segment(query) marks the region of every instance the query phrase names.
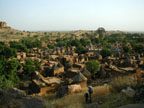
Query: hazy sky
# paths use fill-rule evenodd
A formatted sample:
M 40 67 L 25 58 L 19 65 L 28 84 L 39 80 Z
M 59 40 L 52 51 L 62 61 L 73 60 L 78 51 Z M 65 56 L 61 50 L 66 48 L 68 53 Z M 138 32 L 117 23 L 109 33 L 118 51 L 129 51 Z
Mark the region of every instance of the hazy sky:
M 103 27 L 107 30 L 115 30 L 136 31 L 144 31 L 144 0 L 0 0 L 0 20 L 5 21 L 9 24 L 8 25 L 14 28 L 21 30 L 75 30 L 95 30 L 99 27 Z

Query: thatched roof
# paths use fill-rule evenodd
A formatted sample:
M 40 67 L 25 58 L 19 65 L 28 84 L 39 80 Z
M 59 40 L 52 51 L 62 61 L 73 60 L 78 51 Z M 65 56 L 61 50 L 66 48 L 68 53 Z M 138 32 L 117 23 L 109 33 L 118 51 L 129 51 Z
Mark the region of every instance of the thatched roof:
M 84 69 L 82 72 L 83 75 L 88 76 L 92 74 L 88 71 L 88 70 Z
M 88 80 L 87 79 L 80 71 L 77 75 L 72 78 L 74 84 L 75 83 L 84 81 Z

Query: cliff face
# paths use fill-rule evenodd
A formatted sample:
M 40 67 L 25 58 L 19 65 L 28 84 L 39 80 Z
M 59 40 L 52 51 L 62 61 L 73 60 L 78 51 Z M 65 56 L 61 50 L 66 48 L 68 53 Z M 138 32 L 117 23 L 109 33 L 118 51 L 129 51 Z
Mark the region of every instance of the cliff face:
M 5 22 L 0 22 L 0 28 L 6 28 L 7 27 L 7 23 Z

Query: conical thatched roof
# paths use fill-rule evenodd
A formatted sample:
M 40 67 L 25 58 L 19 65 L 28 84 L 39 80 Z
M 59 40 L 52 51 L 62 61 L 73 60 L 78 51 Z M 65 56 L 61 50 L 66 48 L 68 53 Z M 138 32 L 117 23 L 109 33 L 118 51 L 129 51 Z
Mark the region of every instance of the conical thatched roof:
M 83 81 L 86 81 L 87 79 L 80 71 L 77 75 L 72 78 L 74 84 L 75 83 Z
M 92 74 L 87 70 L 85 68 L 82 72 L 82 73 L 84 76 L 88 76 Z

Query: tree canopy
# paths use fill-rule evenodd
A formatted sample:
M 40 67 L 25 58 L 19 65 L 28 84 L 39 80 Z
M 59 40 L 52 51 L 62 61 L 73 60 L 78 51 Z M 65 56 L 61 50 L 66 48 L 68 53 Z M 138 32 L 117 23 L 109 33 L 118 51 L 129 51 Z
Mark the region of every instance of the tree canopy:
M 92 74 L 96 74 L 100 69 L 101 66 L 99 61 L 95 60 L 88 60 L 90 61 L 86 62 L 86 66 L 87 70 L 91 72 Z

